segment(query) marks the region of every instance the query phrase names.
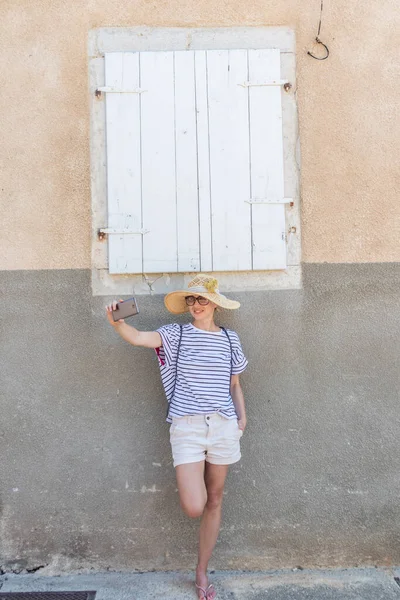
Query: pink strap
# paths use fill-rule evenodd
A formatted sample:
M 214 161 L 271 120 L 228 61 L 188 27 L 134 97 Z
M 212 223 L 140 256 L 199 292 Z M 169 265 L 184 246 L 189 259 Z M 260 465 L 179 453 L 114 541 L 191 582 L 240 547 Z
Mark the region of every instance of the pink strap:
M 155 351 L 157 355 L 160 362 L 161 366 L 163 366 L 165 365 L 165 361 L 162 358 L 160 354 L 160 347 L 156 347 L 158 348 L 155 348 Z
M 208 585 L 207 589 L 200 586 L 195 582 L 195 585 L 197 589 L 201 590 L 201 591 L 204 595 L 203 599 L 201 600 L 207 600 L 207 595 L 210 589 L 214 587 L 212 583 Z

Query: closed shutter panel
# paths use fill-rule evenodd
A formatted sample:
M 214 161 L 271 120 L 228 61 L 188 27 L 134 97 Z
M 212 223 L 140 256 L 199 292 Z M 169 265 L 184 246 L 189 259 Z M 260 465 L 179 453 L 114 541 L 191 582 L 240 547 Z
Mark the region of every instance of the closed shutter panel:
M 200 271 L 199 222 L 197 148 L 195 66 L 194 62 L 195 56 L 193 52 L 176 52 L 174 56 L 175 64 L 175 124 L 176 146 L 176 173 L 177 179 L 176 188 L 177 224 L 178 235 L 177 240 L 178 272 Z
M 249 125 L 251 162 L 250 164 L 251 180 L 253 263 L 253 270 L 282 269 L 286 267 L 285 205 L 282 203 L 284 196 L 283 145 L 282 123 L 281 86 L 261 85 L 265 82 L 280 80 L 280 50 L 249 50 L 249 109 L 250 121 Z
M 174 65 L 173 52 L 147 52 L 140 55 L 141 86 L 145 91 L 141 94 L 142 182 L 143 224 L 150 231 L 143 237 L 143 272 L 174 272 L 178 271 L 177 252 L 176 180 L 175 149 Z
M 140 95 L 136 93 L 108 93 L 106 99 L 107 180 L 108 218 L 108 228 L 117 232 L 132 231 L 140 231 L 142 227 L 141 200 L 140 121 Z M 126 273 L 137 273 L 142 271 L 142 234 L 112 233 L 108 236 L 109 244 L 109 270 L 111 274 Z M 109 53 L 105 57 L 106 86 L 122 90 L 131 90 L 139 88 L 139 55 L 132 53 Z
M 213 268 L 217 271 L 232 271 L 251 270 L 251 221 L 250 206 L 246 201 L 250 197 L 248 94 L 247 90 L 239 85 L 248 79 L 247 50 L 207 51 L 210 158 L 210 175 L 211 187 Z
M 110 233 L 109 260 L 111 273 L 226 271 L 281 269 L 286 267 L 285 213 L 282 201 L 284 196 L 281 88 L 264 84 L 280 77 L 280 50 L 213 50 L 196 51 L 117 53 L 106 55 L 106 85 L 115 87 L 114 92 L 107 94 L 107 154 L 109 227 L 123 228 L 132 232 L 119 235 Z

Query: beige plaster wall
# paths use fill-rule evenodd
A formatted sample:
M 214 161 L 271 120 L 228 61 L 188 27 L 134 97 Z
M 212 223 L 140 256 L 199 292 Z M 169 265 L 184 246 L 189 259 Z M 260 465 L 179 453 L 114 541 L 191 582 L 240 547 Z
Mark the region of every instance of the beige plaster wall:
M 303 259 L 307 262 L 372 262 L 400 260 L 398 203 L 395 194 L 400 182 L 398 159 L 400 153 L 399 118 L 398 49 L 400 41 L 400 21 L 397 0 L 354 2 L 347 0 L 325 1 L 321 38 L 329 45 L 331 56 L 327 61 L 317 62 L 306 55 L 306 49 L 311 49 L 319 18 L 319 1 L 284 0 L 197 0 L 139 1 L 109 0 L 39 0 L 33 3 L 22 0 L 3 0 L 0 7 L 3 32 L 0 60 L 1 86 L 0 110 L 3 118 L 1 156 L 2 234 L 0 238 L 0 269 L 57 269 L 90 267 L 90 190 L 87 38 L 89 29 L 107 26 L 234 26 L 287 25 L 294 28 L 297 38 L 298 66 L 298 99 L 302 160 L 302 231 Z

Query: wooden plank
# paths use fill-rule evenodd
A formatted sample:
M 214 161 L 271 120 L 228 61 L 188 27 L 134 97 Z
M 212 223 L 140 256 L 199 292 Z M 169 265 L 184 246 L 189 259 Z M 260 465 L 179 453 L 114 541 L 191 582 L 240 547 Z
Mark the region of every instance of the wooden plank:
M 250 130 L 251 178 L 251 192 L 252 200 L 267 198 L 284 198 L 283 143 L 281 93 L 281 87 L 259 86 L 261 87 L 249 87 Z M 285 206 L 277 204 L 252 204 L 253 270 L 283 269 L 286 267 Z M 249 82 L 280 78 L 280 50 L 249 50 Z
M 210 164 L 212 219 L 213 268 L 217 271 L 238 271 L 251 269 L 251 206 L 245 202 L 250 196 L 248 109 L 248 90 L 239 85 L 248 79 L 247 50 L 222 50 L 207 52 L 210 153 Z
M 178 242 L 178 272 L 184 272 L 200 271 L 199 224 L 197 169 L 196 122 L 194 60 L 194 52 L 190 51 L 174 52 L 175 66 L 175 132 L 176 154 L 176 187 Z
M 177 230 L 175 156 L 175 121 L 174 98 L 174 58 L 172 52 L 143 52 L 140 56 L 140 87 L 147 90 L 141 97 L 142 179 L 143 213 L 143 228 L 151 230 L 143 237 L 143 271 L 149 273 L 176 272 L 178 267 L 177 256 Z
M 141 199 L 140 131 L 139 94 L 116 94 L 106 94 L 107 173 L 108 223 L 108 227 L 118 229 L 140 230 L 142 226 Z M 109 235 L 108 240 L 109 262 L 109 272 L 113 274 L 126 273 L 140 273 L 142 269 L 142 235 L 125 235 Z M 136 88 L 139 84 L 139 63 L 138 54 L 130 53 L 111 53 L 105 55 L 105 85 L 121 88 Z
M 212 249 L 211 199 L 210 188 L 209 135 L 208 110 L 207 85 L 207 76 L 206 51 L 195 51 L 195 75 L 196 97 L 197 141 L 198 179 L 199 226 L 200 234 L 200 251 L 201 271 L 208 272 L 213 270 Z

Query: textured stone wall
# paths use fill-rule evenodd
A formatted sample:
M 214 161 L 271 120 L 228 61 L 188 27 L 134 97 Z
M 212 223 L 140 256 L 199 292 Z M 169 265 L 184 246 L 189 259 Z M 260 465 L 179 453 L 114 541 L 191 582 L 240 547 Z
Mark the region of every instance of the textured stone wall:
M 241 309 L 233 315 L 220 313 L 220 322 L 238 331 L 250 365 L 242 378 L 250 422 L 242 440 L 243 460 L 231 467 L 225 494 L 223 526 L 212 563 L 214 567 L 263 569 L 279 567 L 400 564 L 399 447 L 399 306 L 400 272 L 397 265 L 305 265 L 303 290 L 240 294 Z M 142 570 L 191 568 L 195 564 L 197 526 L 180 512 L 165 420 L 165 404 L 155 354 L 150 350 L 134 348 L 121 340 L 104 319 L 104 298 L 90 296 L 90 271 L 3 272 L 1 285 L 7 307 L 2 339 L 0 460 L 0 567 L 7 570 L 49 565 L 50 572 L 83 567 Z M 171 321 L 160 296 L 141 299 L 141 313 L 135 323 L 148 331 Z

